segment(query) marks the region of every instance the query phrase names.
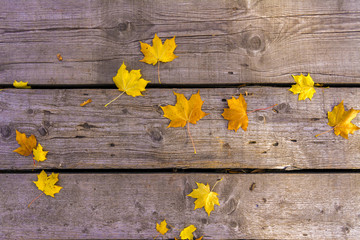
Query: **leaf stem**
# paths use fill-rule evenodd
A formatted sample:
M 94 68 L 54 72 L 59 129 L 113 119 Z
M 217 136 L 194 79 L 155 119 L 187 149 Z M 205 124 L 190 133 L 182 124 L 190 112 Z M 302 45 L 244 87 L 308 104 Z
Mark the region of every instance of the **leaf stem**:
M 188 120 L 187 123 L 187 131 L 191 140 L 194 150 L 195 155 L 196 154 L 196 150 L 194 142 L 190 132 L 190 129 L 189 124 L 190 124 Z
M 160 77 L 160 61 L 158 61 L 158 78 L 159 84 L 161 84 Z
M 329 132 L 333 130 L 336 126 L 332 128 L 331 129 L 316 135 L 314 136 L 317 137 L 321 135 Z
M 247 112 L 247 114 L 257 111 L 258 111 L 266 110 L 274 107 L 279 104 L 275 104 L 271 106 L 270 107 L 257 109 L 253 110 L 249 112 Z
M 169 224 L 166 224 L 169 226 L 173 229 L 179 231 L 181 231 L 181 229 L 178 229 L 173 226 Z
M 153 239 L 154 240 L 159 236 L 159 232 Z
M 223 178 L 219 179 L 221 180 L 217 180 L 217 181 L 212 188 L 211 191 L 212 192 L 215 187 L 219 182 L 223 180 Z
M 122 95 L 126 92 L 124 91 L 115 98 L 106 104 L 105 107 L 106 107 L 111 103 L 116 100 Z
M 43 192 L 34 199 L 30 202 L 30 204 L 28 204 L 28 209 L 30 206 L 30 205 L 41 196 L 45 193 Z

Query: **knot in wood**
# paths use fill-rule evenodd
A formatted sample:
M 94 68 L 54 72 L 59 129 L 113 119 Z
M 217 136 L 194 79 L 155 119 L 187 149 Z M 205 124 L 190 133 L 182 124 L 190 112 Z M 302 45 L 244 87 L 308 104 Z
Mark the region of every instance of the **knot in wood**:
M 150 130 L 149 133 L 150 136 L 153 141 L 160 142 L 162 140 L 163 140 L 162 134 L 161 133 L 159 129 L 155 128 L 154 128 Z
M 38 133 L 39 132 L 41 136 L 45 136 L 48 132 L 48 131 L 45 127 L 41 127 L 38 129 Z
M 11 136 L 11 128 L 8 126 L 2 126 L 1 129 L 1 134 L 3 138 L 7 138 Z

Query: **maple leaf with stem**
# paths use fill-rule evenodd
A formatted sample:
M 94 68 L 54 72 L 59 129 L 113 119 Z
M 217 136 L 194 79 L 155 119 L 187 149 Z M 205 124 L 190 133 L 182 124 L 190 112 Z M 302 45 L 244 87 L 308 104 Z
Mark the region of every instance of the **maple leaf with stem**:
M 31 202 L 28 206 L 29 208 L 31 204 L 42 195 L 44 194 L 54 197 L 54 194 L 59 193 L 59 191 L 63 188 L 60 186 L 55 185 L 58 181 L 58 176 L 59 174 L 52 173 L 51 175 L 47 176 L 46 172 L 43 169 L 40 174 L 37 175 L 38 179 L 38 181 L 33 181 L 33 183 L 35 183 L 39 190 L 43 192 L 33 200 Z
M 346 111 L 345 111 L 343 103 L 344 101 L 341 102 L 341 103 L 334 107 L 332 111 L 328 113 L 328 125 L 332 127 L 334 127 L 333 128 L 325 132 L 319 134 L 314 137 L 317 137 L 334 129 L 334 133 L 341 136 L 346 139 L 348 139 L 348 134 L 354 134 L 354 132 L 360 129 L 359 127 L 352 123 L 351 122 L 357 115 L 360 111 L 360 110 L 356 110 L 352 108 L 350 110 Z
M 248 114 L 257 111 L 266 110 L 273 107 L 277 105 L 277 104 L 274 105 L 266 108 L 256 109 L 252 111 L 248 112 L 247 111 L 247 104 L 242 94 L 240 94 L 238 98 L 232 97 L 232 98 L 227 100 L 227 101 L 229 108 L 225 108 L 223 113 L 222 114 L 223 118 L 229 121 L 228 126 L 228 130 L 235 130 L 235 133 L 240 127 L 245 131 L 247 131 L 248 123 Z
M 162 42 L 160 38 L 159 38 L 156 33 L 153 39 L 153 47 L 148 44 L 140 41 L 141 51 L 144 55 L 144 58 L 139 61 L 149 64 L 154 64 L 152 65 L 158 64 L 158 80 L 161 85 L 160 76 L 160 62 L 170 62 L 174 60 L 174 59 L 178 57 L 173 53 L 175 49 L 177 46 L 175 42 L 175 36 L 171 39 L 166 39 L 163 45 Z
M 195 204 L 194 211 L 195 209 L 204 207 L 205 210 L 208 214 L 209 217 L 212 210 L 213 211 L 214 210 L 214 206 L 215 204 L 219 206 L 220 206 L 218 198 L 218 193 L 214 192 L 213 191 L 214 187 L 223 179 L 221 179 L 216 182 L 211 190 L 209 184 L 206 185 L 202 183 L 198 183 L 196 182 L 198 188 L 193 190 L 190 194 L 186 195 L 193 198 L 197 198 L 196 202 L 195 200 Z
M 139 96 L 143 96 L 141 92 L 144 91 L 146 86 L 150 81 L 144 80 L 141 76 L 140 69 L 138 70 L 131 70 L 130 73 L 127 69 L 126 71 L 126 66 L 123 62 L 117 73 L 117 74 L 113 79 L 113 80 L 117 87 L 119 91 L 123 92 L 104 106 L 106 107 L 125 93 L 133 97 Z
M 184 95 L 179 93 L 173 92 L 177 98 L 177 102 L 174 106 L 170 105 L 164 107 L 160 106 L 165 114 L 163 116 L 171 120 L 168 127 L 183 127 L 187 124 L 187 130 L 191 140 L 194 149 L 194 153 L 196 154 L 196 150 L 194 142 L 190 133 L 189 123 L 195 124 L 202 118 L 209 114 L 204 112 L 201 109 L 204 102 L 201 99 L 199 91 L 197 93 L 192 95 L 188 101 Z
M 293 86 L 288 90 L 295 94 L 299 94 L 298 99 L 299 101 L 308 98 L 311 100 L 313 96 L 316 91 L 314 88 L 314 82 L 309 74 L 305 78 L 305 76 L 301 74 L 302 75 L 296 76 L 292 75 L 296 83 L 295 85 L 291 85 Z
M 26 134 L 24 133 L 20 133 L 20 132 L 16 130 L 16 140 L 20 146 L 20 147 L 13 151 L 19 154 L 25 156 L 29 156 L 32 152 L 33 154 L 33 149 L 35 148 L 37 143 L 36 139 L 34 135 L 29 136 L 31 137 L 26 137 Z
M 33 159 L 39 162 L 40 161 L 45 161 L 47 159 L 46 156 L 48 152 L 49 151 L 43 151 L 43 148 L 39 142 L 38 147 L 33 149 Z
M 14 79 L 13 85 L 15 88 L 28 89 L 32 88 L 26 84 L 28 84 L 28 82 L 19 81 L 21 82 L 19 82 L 15 80 Z

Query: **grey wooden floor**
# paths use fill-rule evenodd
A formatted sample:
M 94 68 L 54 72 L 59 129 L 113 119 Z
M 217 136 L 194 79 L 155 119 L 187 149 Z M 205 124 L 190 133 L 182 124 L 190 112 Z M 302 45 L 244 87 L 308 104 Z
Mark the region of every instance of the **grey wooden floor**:
M 314 138 L 318 134 L 331 128 L 327 124 L 327 112 L 343 100 L 346 108 L 360 109 L 360 5 L 358 1 L 280 0 L 258 1 L 245 0 L 157 1 L 82 1 L 0 0 L 0 89 L 0 190 L 0 239 L 152 239 L 157 235 L 155 224 L 165 219 L 173 227 L 162 239 L 179 237 L 179 230 L 191 224 L 196 226 L 195 236 L 207 239 L 360 239 L 360 133 L 351 134 L 347 140 L 330 133 Z M 164 117 L 160 106 L 175 105 L 174 91 L 182 93 L 188 98 L 199 90 L 204 103 L 203 110 L 210 114 L 190 127 L 197 149 L 196 156 L 185 128 L 167 128 L 169 120 Z M 162 86 L 157 82 L 157 67 L 140 62 L 143 57 L 139 41 L 150 43 L 156 32 L 161 39 L 176 37 L 176 60 L 160 65 Z M 151 81 L 143 97 L 123 96 L 108 107 L 103 106 L 119 94 L 112 79 L 123 61 L 131 69 L 140 69 L 144 78 Z M 250 113 L 248 131 L 229 131 L 221 113 L 227 106 L 226 99 L 245 93 L 249 111 L 277 104 L 272 110 Z M 220 203 L 209 217 L 203 209 L 194 210 L 194 199 L 186 197 L 199 182 L 213 184 L 220 178 L 224 178 L 216 187 Z M 48 153 L 48 160 L 34 165 L 31 157 L 23 157 L 13 152 L 18 146 L 15 137 L 15 129 L 35 136 Z M 318 88 L 312 100 L 300 101 L 288 90 L 294 81 L 291 75 L 310 73 L 315 82 L 324 84 L 325 88 Z M 43 195 L 28 208 L 28 203 L 40 193 L 33 182 L 42 169 L 60 174 L 58 184 L 64 188 L 53 198 Z M 13 80 L 29 81 L 32 89 L 13 89 Z M 89 98 L 94 102 L 82 107 L 78 105 Z M 360 116 L 352 121 L 360 126 Z M 59 52 L 64 61 L 56 59 Z

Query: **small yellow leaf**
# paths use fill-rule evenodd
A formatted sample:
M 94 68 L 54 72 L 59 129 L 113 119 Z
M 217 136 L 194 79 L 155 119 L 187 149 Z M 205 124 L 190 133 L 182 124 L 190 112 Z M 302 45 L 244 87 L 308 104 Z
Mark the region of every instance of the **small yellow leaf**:
M 60 53 L 59 53 L 56 55 L 59 61 L 62 61 L 63 59 Z
M 16 89 L 17 88 L 27 89 L 32 88 L 26 84 L 28 84 L 28 82 L 24 82 L 22 81 L 18 82 L 15 80 L 14 80 L 13 85 Z
M 58 180 L 58 175 L 60 174 L 55 174 L 53 173 L 49 176 L 48 177 L 44 170 L 42 170 L 42 172 L 38 175 L 38 181 L 32 181 L 35 183 L 39 190 L 43 191 L 45 194 L 50 196 L 54 197 L 54 194 L 58 193 L 62 188 L 62 187 L 55 185 Z
M 27 138 L 25 134 L 20 132 L 16 130 L 16 140 L 20 146 L 20 147 L 13 151 L 18 153 L 21 155 L 25 156 L 29 156 L 33 151 L 33 150 L 36 146 L 37 141 L 34 135 L 31 135 L 31 136 Z
M 89 99 L 80 104 L 81 107 L 82 105 L 82 107 L 89 103 L 93 102 L 91 101 L 93 100 Z
M 175 36 L 171 39 L 166 39 L 163 45 L 162 42 L 160 38 L 159 38 L 156 33 L 153 39 L 153 47 L 148 44 L 140 41 L 141 47 L 141 51 L 144 55 L 144 58 L 140 61 L 148 64 L 152 64 L 155 65 L 158 61 L 165 62 L 170 62 L 174 60 L 174 59 L 178 57 L 173 53 L 175 49 L 177 46 L 175 42 Z
M 193 240 L 193 237 L 194 239 L 193 233 L 196 229 L 197 228 L 193 225 L 191 225 L 187 227 L 182 230 L 180 234 L 180 238 L 183 240 L 185 239 L 192 240 Z
M 304 100 L 307 98 L 309 98 L 311 100 L 313 96 L 316 92 L 314 88 L 314 82 L 309 74 L 305 78 L 305 76 L 301 74 L 302 75 L 296 76 L 292 75 L 296 83 L 295 85 L 291 85 L 293 86 L 288 90 L 295 94 L 299 94 L 298 100 Z
M 46 160 L 46 156 L 48 152 L 49 151 L 43 151 L 43 148 L 40 143 L 39 143 L 36 149 L 34 147 L 33 151 L 33 155 L 34 155 L 33 159 L 39 162 L 40 161 L 44 161 Z
M 157 222 L 156 225 L 156 230 L 163 235 L 169 230 L 167 227 L 167 225 L 166 220 L 163 220 L 160 224 L 160 226 Z
M 233 99 L 228 99 L 227 101 L 229 108 L 225 108 L 223 113 L 222 114 L 223 118 L 229 121 L 228 126 L 228 130 L 235 130 L 235 132 L 241 127 L 246 132 L 248 125 L 247 106 L 247 104 L 242 94 L 241 93 L 238 99 L 234 97 L 231 98 Z
M 190 100 L 187 100 L 184 95 L 174 92 L 177 98 L 177 102 L 174 106 L 170 105 L 164 106 L 166 107 L 161 107 L 164 113 L 163 116 L 171 120 L 171 121 L 168 127 L 184 127 L 188 123 L 196 124 L 197 121 L 209 114 L 202 111 L 201 108 L 204 102 L 201 99 L 199 91 L 198 90 L 197 94 L 193 94 L 190 98 Z
M 343 100 L 341 103 L 334 107 L 332 111 L 328 113 L 328 121 L 329 119 L 328 125 L 334 127 L 334 133 L 343 137 L 343 138 L 348 139 L 348 134 L 352 134 L 356 131 L 360 129 L 359 127 L 352 123 L 351 122 L 357 115 L 360 111 L 360 110 L 356 110 L 352 108 L 350 110 L 346 111 L 344 110 Z
M 209 184 L 205 185 L 202 183 L 196 183 L 198 187 L 197 189 L 193 189 L 193 190 L 190 194 L 186 195 L 189 196 L 193 198 L 198 198 L 195 202 L 195 206 L 194 210 L 198 208 L 200 208 L 204 207 L 205 210 L 208 214 L 209 217 L 212 210 L 214 210 L 214 206 L 215 204 L 219 206 L 220 206 L 219 202 L 218 197 L 217 198 L 218 193 L 210 191 L 210 187 Z
M 142 91 L 146 91 L 145 90 L 146 85 L 151 81 L 147 81 L 140 77 L 142 76 L 141 75 L 140 70 L 131 70 L 130 73 L 126 69 L 126 65 L 123 63 L 119 69 L 116 76 L 112 78 L 114 79 L 113 80 L 119 90 L 124 92 L 129 95 L 134 97 L 138 96 L 142 96 Z

